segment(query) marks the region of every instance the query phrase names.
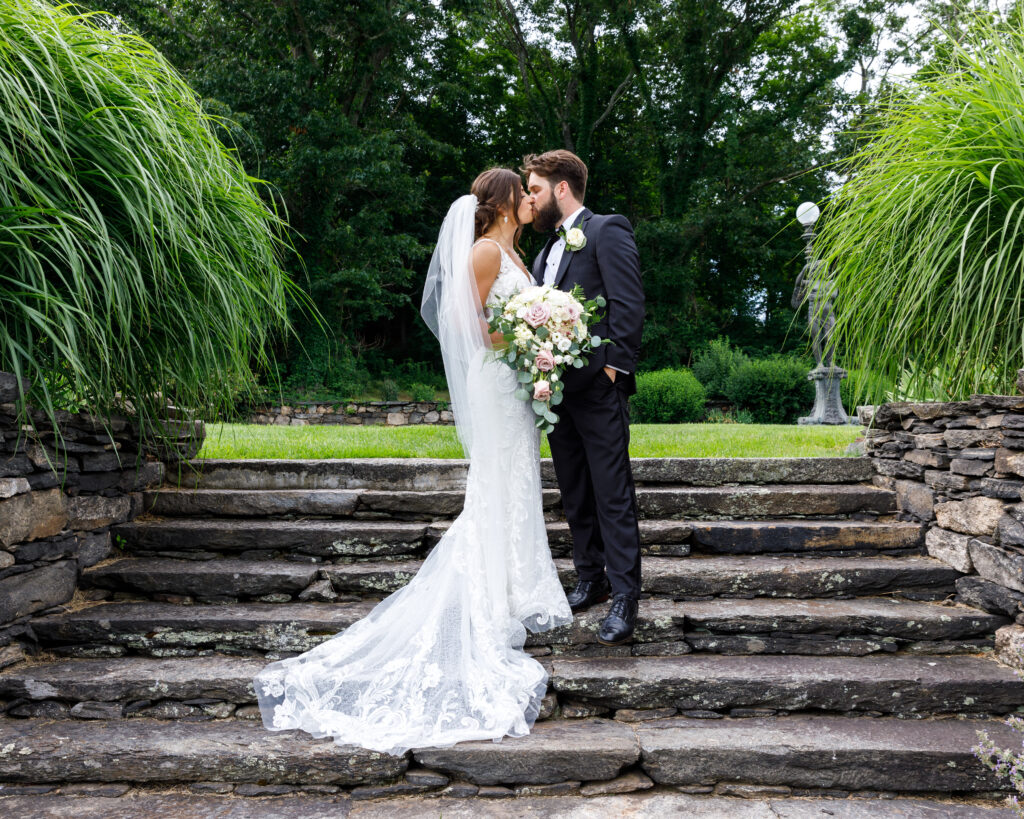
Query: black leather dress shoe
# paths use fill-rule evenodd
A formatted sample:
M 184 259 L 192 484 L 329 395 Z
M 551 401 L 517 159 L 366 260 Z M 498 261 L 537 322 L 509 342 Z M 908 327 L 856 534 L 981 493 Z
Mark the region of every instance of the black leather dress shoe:
M 599 581 L 579 581 L 574 590 L 566 596 L 573 614 L 584 611 L 594 604 L 608 600 L 610 595 L 610 583 L 606 577 Z
M 596 638 L 599 643 L 606 646 L 616 646 L 627 642 L 631 639 L 634 632 L 638 610 L 638 599 L 623 594 L 615 596 L 607 616 L 602 622 Z

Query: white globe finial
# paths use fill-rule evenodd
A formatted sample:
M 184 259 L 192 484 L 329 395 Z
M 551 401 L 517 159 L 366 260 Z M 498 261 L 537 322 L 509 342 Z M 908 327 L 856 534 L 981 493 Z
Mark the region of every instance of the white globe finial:
M 797 207 L 796 212 L 796 217 L 799 222 L 806 227 L 813 224 L 820 217 L 820 209 L 814 202 L 804 202 Z

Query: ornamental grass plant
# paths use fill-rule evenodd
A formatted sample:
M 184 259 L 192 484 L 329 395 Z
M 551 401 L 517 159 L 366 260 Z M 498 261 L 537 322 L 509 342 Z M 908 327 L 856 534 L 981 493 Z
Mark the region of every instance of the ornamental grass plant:
M 1018 16 L 1006 22 L 977 17 L 959 41 L 949 38 L 933 64 L 923 69 L 911 83 L 895 91 L 862 137 L 865 145 L 842 170 L 853 175 L 826 207 L 815 248 L 823 264 L 818 278 L 823 287 L 828 270 L 838 291 L 835 336 L 844 366 L 874 373 L 879 381 L 902 385 L 907 392 L 939 392 L 938 398 L 959 398 L 981 391 L 1010 392 L 1016 372 L 1024 363 L 1024 37 Z
M 254 371 L 267 364 L 268 338 L 287 327 L 286 296 L 296 290 L 280 267 L 281 254 L 289 252 L 279 217 L 259 195 L 259 185 L 217 138 L 222 123 L 205 113 L 193 92 L 163 57 L 141 39 L 111 28 L 109 18 L 35 0 L 5 0 L 0 6 L 0 366 L 32 382 L 27 400 L 51 415 L 59 408 L 85 408 L 102 417 L 127 410 L 136 413 L 143 429 L 159 432 L 168 400 L 210 416 L 255 387 Z

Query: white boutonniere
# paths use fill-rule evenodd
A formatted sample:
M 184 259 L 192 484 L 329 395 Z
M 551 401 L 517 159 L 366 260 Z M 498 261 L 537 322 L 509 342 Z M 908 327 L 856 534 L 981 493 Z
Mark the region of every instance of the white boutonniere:
M 577 226 L 565 231 L 561 232 L 563 240 L 565 241 L 565 248 L 570 252 L 575 252 L 584 248 L 587 243 L 587 239 L 581 227 Z

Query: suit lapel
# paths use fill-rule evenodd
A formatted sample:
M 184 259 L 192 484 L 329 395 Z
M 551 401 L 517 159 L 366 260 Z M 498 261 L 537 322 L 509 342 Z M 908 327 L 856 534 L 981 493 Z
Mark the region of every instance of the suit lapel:
M 554 283 L 555 287 L 560 287 L 573 260 L 579 251 L 572 252 L 565 248 L 559 264 Z M 584 209 L 581 217 L 582 221 L 580 226 L 585 236 L 588 222 L 593 213 L 588 209 Z M 570 228 L 575 226 L 570 225 Z
M 537 285 L 543 284 L 544 273 L 547 260 L 550 250 L 557 238 L 553 234 L 548 240 L 541 252 L 535 260 L 532 271 L 533 279 Z

